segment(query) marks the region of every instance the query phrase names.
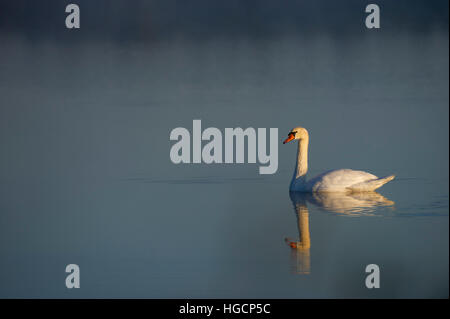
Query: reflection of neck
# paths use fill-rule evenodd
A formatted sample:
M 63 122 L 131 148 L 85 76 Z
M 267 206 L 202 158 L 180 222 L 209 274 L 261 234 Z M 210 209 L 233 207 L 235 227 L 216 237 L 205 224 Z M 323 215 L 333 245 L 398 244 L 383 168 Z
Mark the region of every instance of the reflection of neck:
M 297 248 L 308 249 L 310 248 L 311 244 L 310 240 L 309 221 L 309 214 L 307 206 L 302 204 L 300 204 L 296 206 L 298 222 L 299 240 L 300 240 L 298 244 L 297 243 Z
M 308 156 L 308 149 L 309 137 L 306 137 L 299 140 L 298 145 L 297 163 L 294 175 L 294 178 L 297 179 L 301 178 L 302 179 L 306 179 L 306 175 L 308 168 L 308 162 L 307 164 Z
M 310 247 L 311 245 L 309 227 L 309 216 L 308 209 L 305 203 L 300 202 L 295 204 L 294 204 L 296 212 L 298 225 L 299 237 L 299 241 L 296 242 L 295 249 L 292 250 L 291 255 L 292 260 L 294 263 L 294 269 L 295 273 L 300 274 L 311 274 L 311 268 Z

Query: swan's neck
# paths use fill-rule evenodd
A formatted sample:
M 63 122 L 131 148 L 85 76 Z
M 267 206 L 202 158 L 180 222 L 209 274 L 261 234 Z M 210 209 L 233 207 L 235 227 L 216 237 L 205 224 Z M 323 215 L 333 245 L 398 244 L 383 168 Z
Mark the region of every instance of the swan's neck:
M 298 180 L 299 179 L 306 180 L 306 175 L 308 168 L 308 148 L 309 138 L 307 137 L 299 140 L 298 144 L 298 148 L 297 161 L 296 168 L 294 174 L 294 179 Z

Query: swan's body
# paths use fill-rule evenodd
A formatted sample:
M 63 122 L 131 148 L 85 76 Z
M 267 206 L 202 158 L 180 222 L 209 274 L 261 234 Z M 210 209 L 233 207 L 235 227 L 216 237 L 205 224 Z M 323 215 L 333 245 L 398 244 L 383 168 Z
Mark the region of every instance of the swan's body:
M 386 183 L 394 179 L 394 175 L 382 178 L 376 176 L 367 172 L 348 169 L 341 169 L 328 171 L 317 176 L 308 181 L 306 179 L 306 175 L 308 168 L 308 153 L 309 135 L 307 130 L 301 127 L 296 127 L 290 133 L 284 143 L 294 140 L 298 140 L 298 145 L 297 162 L 292 180 L 290 186 L 290 191 L 307 192 L 337 192 L 360 191 L 372 191 L 380 187 Z

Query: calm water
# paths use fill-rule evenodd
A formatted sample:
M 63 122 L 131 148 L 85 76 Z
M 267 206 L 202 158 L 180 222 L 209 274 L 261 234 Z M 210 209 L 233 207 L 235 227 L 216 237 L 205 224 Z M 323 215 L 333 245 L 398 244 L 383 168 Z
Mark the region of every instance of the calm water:
M 85 42 L 72 45 L 46 41 L 34 42 L 17 36 L 2 36 L 0 55 L 0 297 L 247 297 L 263 298 L 366 297 L 448 297 L 449 226 L 448 115 L 448 33 L 432 32 L 421 33 L 364 33 L 351 37 L 313 36 L 284 36 L 258 40 L 224 38 L 200 42 L 176 39 L 151 45 L 119 45 Z M 380 189 L 378 195 L 289 196 L 288 188 L 296 155 L 296 145 L 279 145 L 279 171 L 273 175 L 259 175 L 256 164 L 222 165 L 173 165 L 169 158 L 169 131 L 180 126 L 191 129 L 193 119 L 202 119 L 202 127 L 279 127 L 280 142 L 293 126 L 305 126 L 310 132 L 309 177 L 332 168 L 364 169 L 379 176 L 397 174 L 397 178 Z M 81 289 L 65 289 L 65 265 L 75 263 L 81 267 Z M 365 289 L 365 265 L 377 263 L 381 270 L 381 289 Z M 289 247 L 284 238 L 290 238 L 297 249 Z

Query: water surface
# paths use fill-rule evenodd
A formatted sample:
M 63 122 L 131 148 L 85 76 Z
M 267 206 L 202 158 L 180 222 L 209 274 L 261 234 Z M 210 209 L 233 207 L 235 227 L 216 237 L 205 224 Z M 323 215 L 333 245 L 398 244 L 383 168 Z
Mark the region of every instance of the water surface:
M 326 35 L 282 35 L 268 39 L 218 38 L 205 41 L 174 39 L 151 44 L 114 44 L 106 42 L 57 43 L 53 41 L 32 42 L 19 35 L 2 35 L 0 55 L 0 257 L 0 297 L 141 297 L 145 298 L 230 297 L 240 298 L 448 297 L 448 128 L 448 33 L 433 30 L 423 33 L 366 33 L 345 37 Z M 398 175 L 371 197 L 296 197 L 289 194 L 288 187 L 294 166 L 296 146 L 279 145 L 279 171 L 273 175 L 259 175 L 256 164 L 222 165 L 174 165 L 169 159 L 171 129 L 181 126 L 191 129 L 193 119 L 201 119 L 203 127 L 278 127 L 281 140 L 293 126 L 305 126 L 310 132 L 309 176 L 334 168 L 364 169 L 379 176 Z M 65 289 L 65 266 L 73 262 L 81 267 L 81 289 Z M 381 267 L 381 288 L 370 290 L 365 287 L 365 266 L 374 263 Z M 293 250 L 285 241 L 287 237 L 298 246 Z

